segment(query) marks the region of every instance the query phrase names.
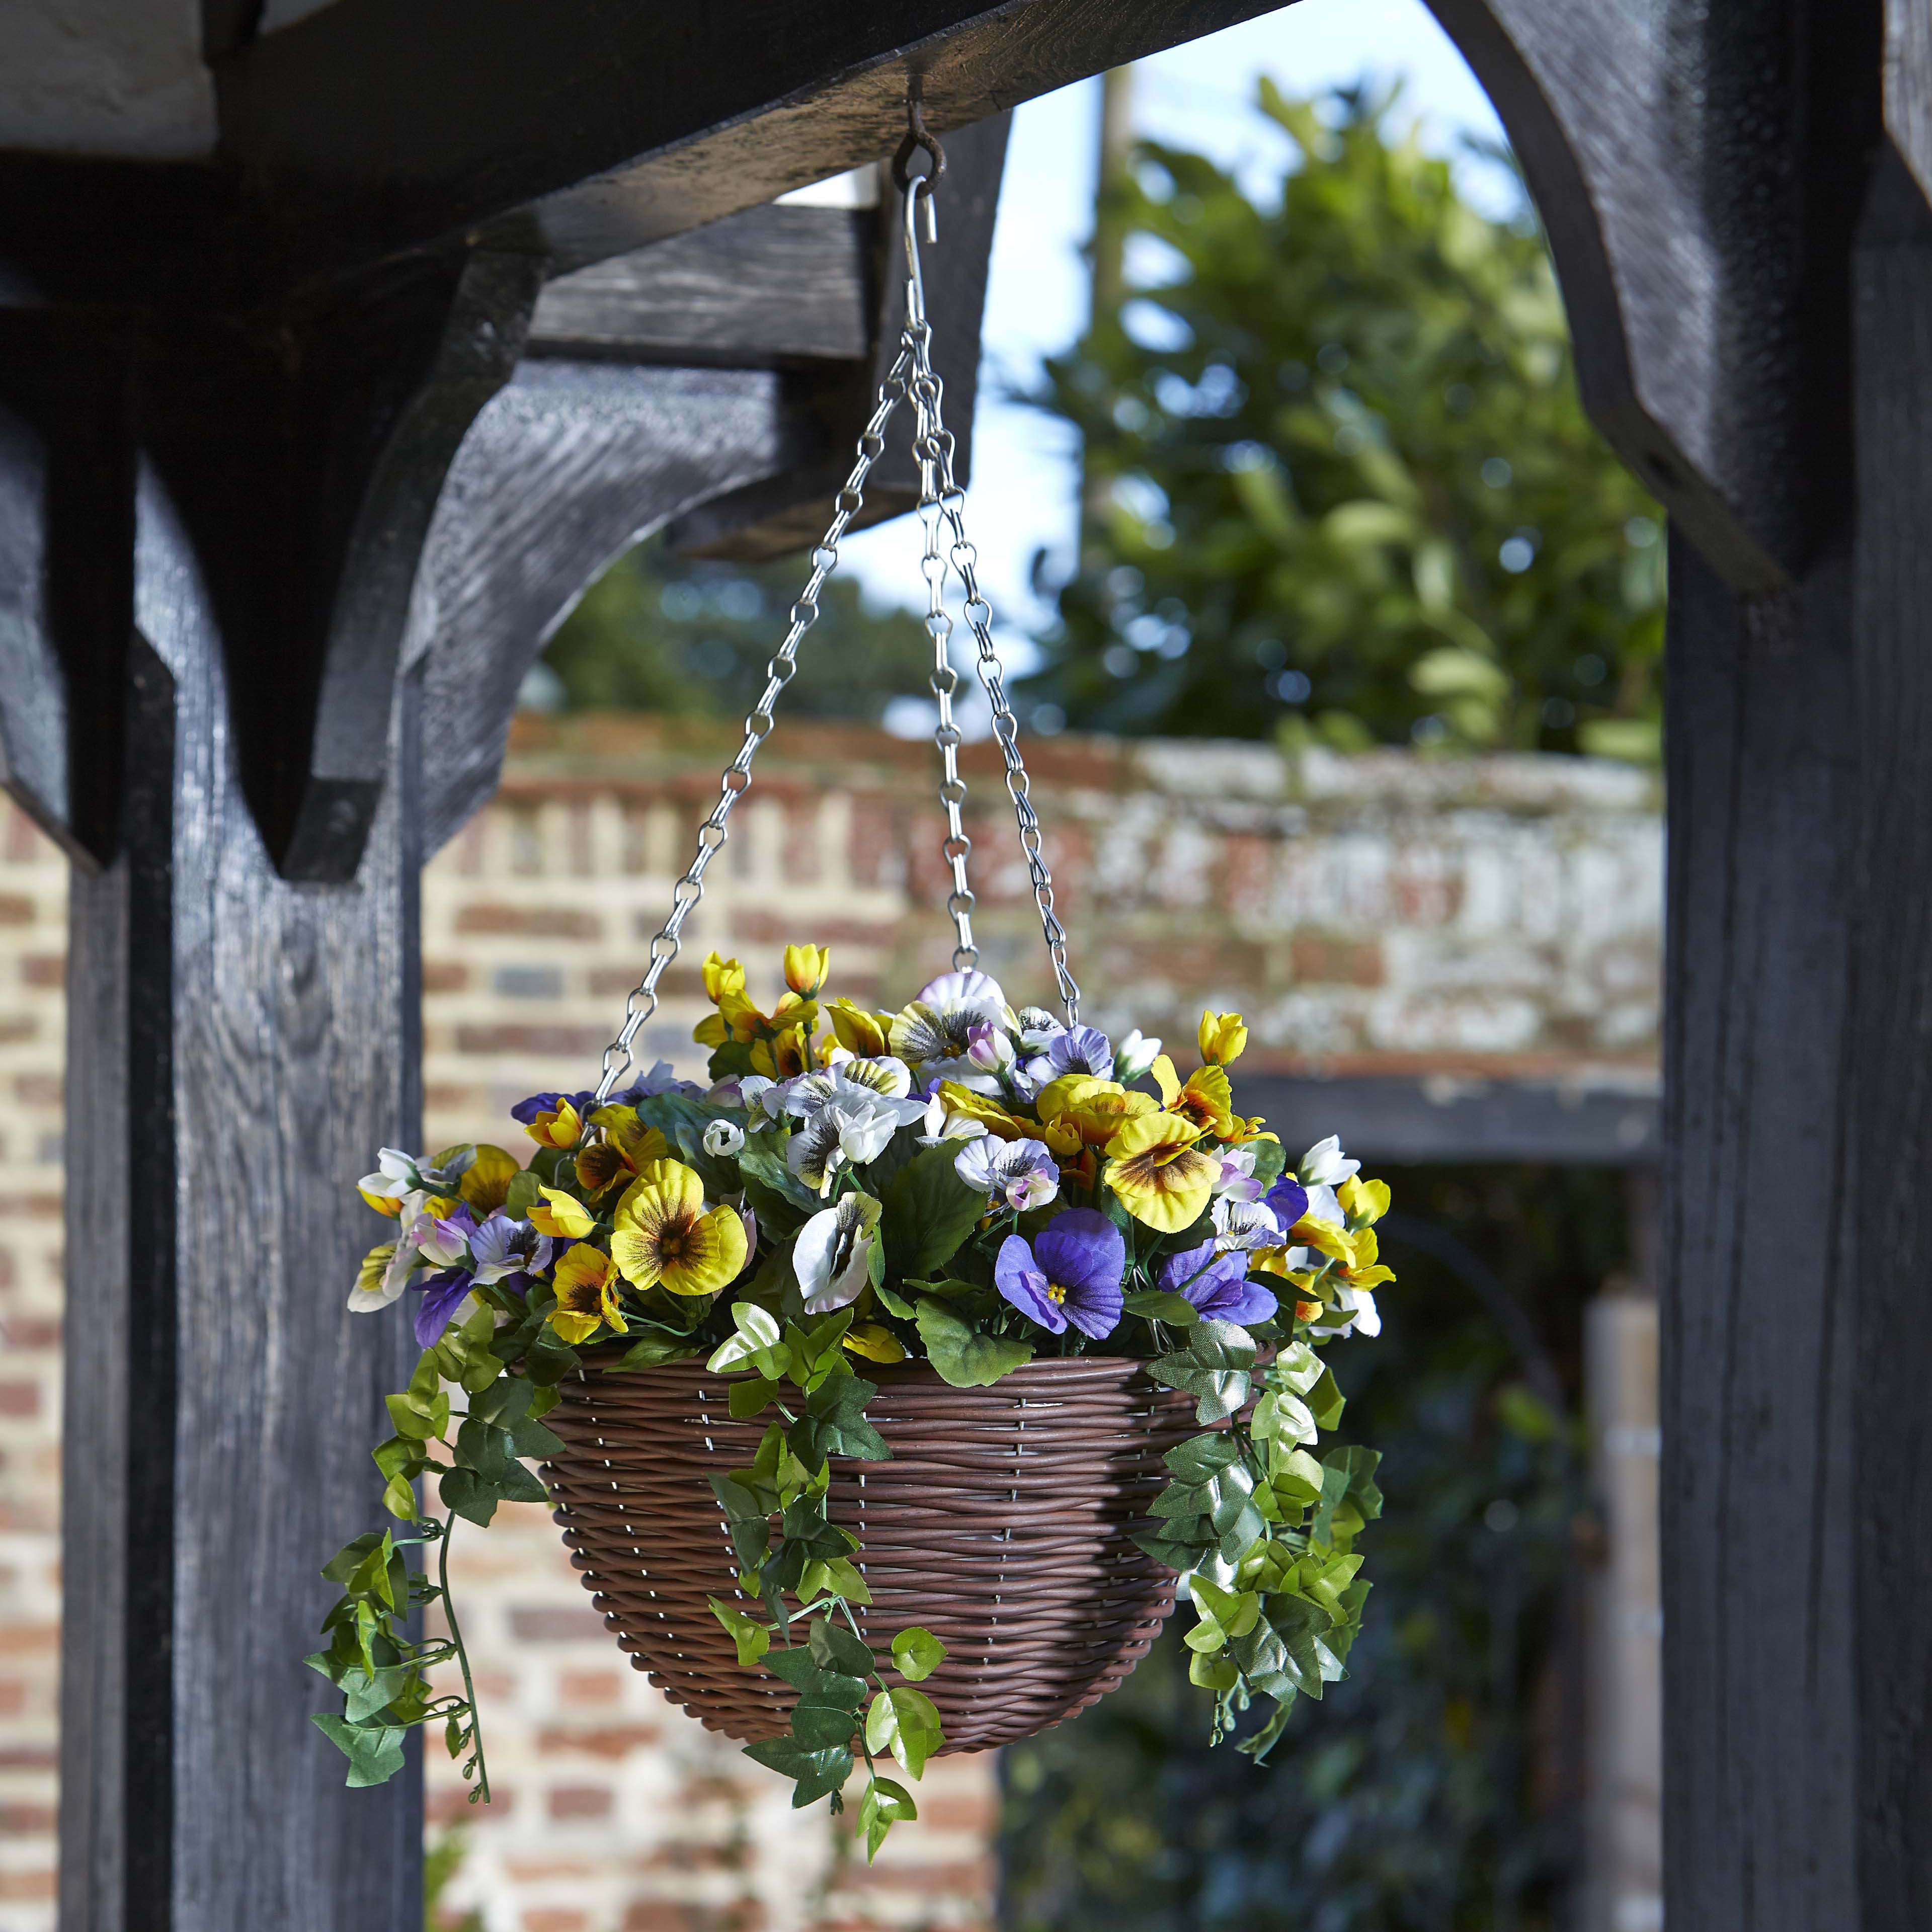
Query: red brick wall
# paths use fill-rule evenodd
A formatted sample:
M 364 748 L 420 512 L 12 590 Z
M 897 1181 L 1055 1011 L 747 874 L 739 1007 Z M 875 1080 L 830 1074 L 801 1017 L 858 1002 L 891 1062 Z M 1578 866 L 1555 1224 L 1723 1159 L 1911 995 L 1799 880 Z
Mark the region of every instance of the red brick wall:
M 1267 748 L 1067 740 L 1032 748 L 1036 796 L 1090 1018 L 1189 1040 L 1203 1004 L 1248 1013 L 1253 1064 L 1350 1072 L 1433 1070 L 1653 1082 L 1656 1054 L 1662 829 L 1654 782 L 1628 769 L 1529 757 L 1456 762 L 1382 753 L 1288 765 Z M 482 1672 L 496 1805 L 478 1816 L 432 1753 L 432 1816 L 465 1832 L 466 1860 L 448 1899 L 496 1932 L 776 1932 L 985 1924 L 992 1910 L 994 1778 L 985 1760 L 947 1760 L 928 1772 L 925 1817 L 868 1874 L 820 1814 L 791 1813 L 784 1786 L 664 1704 L 610 1644 L 542 1511 L 524 1508 L 455 1553 Z M 587 1079 L 664 911 L 736 734 L 648 719 L 522 720 L 500 796 L 430 867 L 424 892 L 426 1077 L 430 1146 L 478 1136 L 514 1140 L 506 1108 L 530 1090 Z M 25 1932 L 51 1928 L 55 1790 L 64 867 L 21 816 L 0 805 L 0 1928 Z M 746 956 L 756 990 L 776 988 L 776 949 L 790 938 L 831 942 L 838 989 L 896 1004 L 946 962 L 933 752 L 866 729 L 784 725 L 766 751 L 643 1046 L 695 1072 L 689 1029 L 704 1009 L 694 968 L 710 944 Z M 996 760 L 984 746 L 966 754 L 983 960 L 1019 1000 L 1044 999 L 1050 982 Z

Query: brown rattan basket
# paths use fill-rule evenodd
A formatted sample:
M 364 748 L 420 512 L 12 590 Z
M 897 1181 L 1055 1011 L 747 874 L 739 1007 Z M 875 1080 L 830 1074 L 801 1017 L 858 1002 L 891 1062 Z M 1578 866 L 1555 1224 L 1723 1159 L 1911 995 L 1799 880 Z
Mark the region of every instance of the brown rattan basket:
M 862 1537 L 860 1562 L 874 1601 L 861 1616 L 866 1640 L 882 1652 L 899 1628 L 923 1625 L 946 1645 L 948 1659 L 922 1686 L 940 1711 L 948 1751 L 985 1750 L 1032 1734 L 1086 1707 L 1120 1683 L 1145 1654 L 1173 1605 L 1175 1579 L 1131 1540 L 1165 1478 L 1162 1454 L 1198 1430 L 1190 1400 L 1155 1384 L 1127 1359 L 1078 1358 L 1032 1363 L 985 1389 L 954 1389 L 923 1364 L 862 1370 L 880 1385 L 868 1414 L 895 1452 L 890 1463 L 832 1462 L 831 1518 Z M 735 1560 L 708 1477 L 749 1464 L 765 1424 L 730 1419 L 726 1378 L 695 1363 L 568 1379 L 548 1422 L 567 1445 L 547 1473 L 572 1559 L 634 1666 L 707 1726 L 748 1742 L 783 1732 L 796 1693 L 764 1670 L 742 1668 L 706 1598 L 736 1600 Z

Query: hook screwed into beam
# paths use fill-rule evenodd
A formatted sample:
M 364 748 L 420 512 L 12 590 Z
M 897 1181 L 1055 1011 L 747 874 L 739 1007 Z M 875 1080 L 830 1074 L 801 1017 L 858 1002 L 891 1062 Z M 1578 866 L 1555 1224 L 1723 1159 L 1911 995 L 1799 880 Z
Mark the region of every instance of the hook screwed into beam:
M 916 76 L 909 82 L 908 96 L 908 128 L 892 160 L 891 170 L 893 182 L 910 203 L 924 197 L 927 240 L 936 242 L 936 216 L 932 199 L 933 191 L 946 170 L 946 154 L 941 142 L 926 127 L 920 82 Z M 928 158 L 927 170 L 916 177 L 909 172 L 909 164 L 915 152 L 923 150 Z

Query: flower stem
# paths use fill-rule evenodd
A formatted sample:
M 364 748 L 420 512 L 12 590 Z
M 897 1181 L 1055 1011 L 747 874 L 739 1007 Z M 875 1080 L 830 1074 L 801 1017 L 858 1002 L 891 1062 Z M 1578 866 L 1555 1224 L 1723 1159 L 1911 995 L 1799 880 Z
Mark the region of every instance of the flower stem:
M 448 1570 L 448 1547 L 456 1513 L 452 1509 L 442 1526 L 439 1564 L 439 1583 L 452 1645 L 460 1668 L 471 1723 L 470 1740 L 478 1775 L 478 1787 L 470 1796 L 470 1802 L 490 1802 L 490 1791 L 478 1709 L 470 1664 L 449 1588 Z

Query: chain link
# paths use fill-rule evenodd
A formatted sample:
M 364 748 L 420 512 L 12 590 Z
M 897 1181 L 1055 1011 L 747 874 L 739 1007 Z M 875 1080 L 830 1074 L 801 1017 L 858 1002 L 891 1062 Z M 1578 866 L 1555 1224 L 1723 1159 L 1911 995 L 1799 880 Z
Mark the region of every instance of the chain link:
M 704 877 L 713 857 L 727 842 L 727 821 L 737 800 L 751 785 L 751 769 L 758 748 L 774 726 L 776 701 L 795 672 L 799 644 L 818 616 L 818 595 L 838 560 L 838 544 L 862 503 L 865 482 L 884 448 L 884 430 L 906 392 L 913 352 L 904 345 L 880 386 L 874 410 L 859 440 L 857 457 L 835 500 L 836 514 L 812 555 L 812 573 L 790 614 L 788 632 L 767 667 L 767 682 L 757 704 L 745 721 L 745 736 L 737 754 L 721 778 L 719 796 L 698 831 L 696 853 L 686 873 L 674 888 L 671 914 L 650 943 L 648 965 L 639 983 L 627 997 L 622 1024 L 603 1054 L 596 1098 L 601 1104 L 634 1061 L 631 1049 L 638 1033 L 657 1010 L 658 982 L 680 950 L 682 926 L 702 898 Z
M 941 849 L 953 880 L 946 907 L 956 926 L 955 969 L 968 970 L 978 960 L 970 924 L 975 901 L 967 878 L 972 843 L 964 832 L 962 812 L 967 795 L 956 756 L 962 739 L 952 711 L 958 679 L 948 656 L 952 626 L 944 598 L 948 572 L 957 574 L 964 593 L 964 616 L 976 646 L 976 673 L 989 700 L 1021 841 L 1067 1024 L 1078 1024 L 1081 994 L 1066 964 L 1066 934 L 1055 913 L 1054 890 L 997 648 L 991 634 L 992 608 L 977 586 L 977 554 L 963 526 L 963 494 L 955 479 L 955 440 L 943 424 L 943 386 L 933 368 L 916 233 L 916 212 L 923 202 L 929 238 L 934 232 L 929 177 L 915 178 L 902 209 L 908 270 L 908 324 L 858 446 L 857 458 L 836 500 L 836 515 L 812 555 L 812 574 L 790 611 L 788 632 L 767 668 L 767 685 L 746 723 L 743 742 L 721 779 L 719 796 L 700 829 L 692 862 L 674 888 L 671 914 L 651 941 L 646 970 L 627 998 L 622 1026 L 603 1054 L 596 1100 L 601 1104 L 634 1063 L 632 1045 L 658 1006 L 658 982 L 681 950 L 682 926 L 702 898 L 705 872 L 727 839 L 727 821 L 736 801 L 749 787 L 756 752 L 774 727 L 776 700 L 795 673 L 796 649 L 818 615 L 818 596 L 838 560 L 838 544 L 862 504 L 865 482 L 884 448 L 884 431 L 899 404 L 910 396 L 915 410 L 914 454 L 920 473 L 929 635 L 934 649 L 929 682 L 940 712 L 934 736 L 944 772 L 939 793 L 948 828 Z

